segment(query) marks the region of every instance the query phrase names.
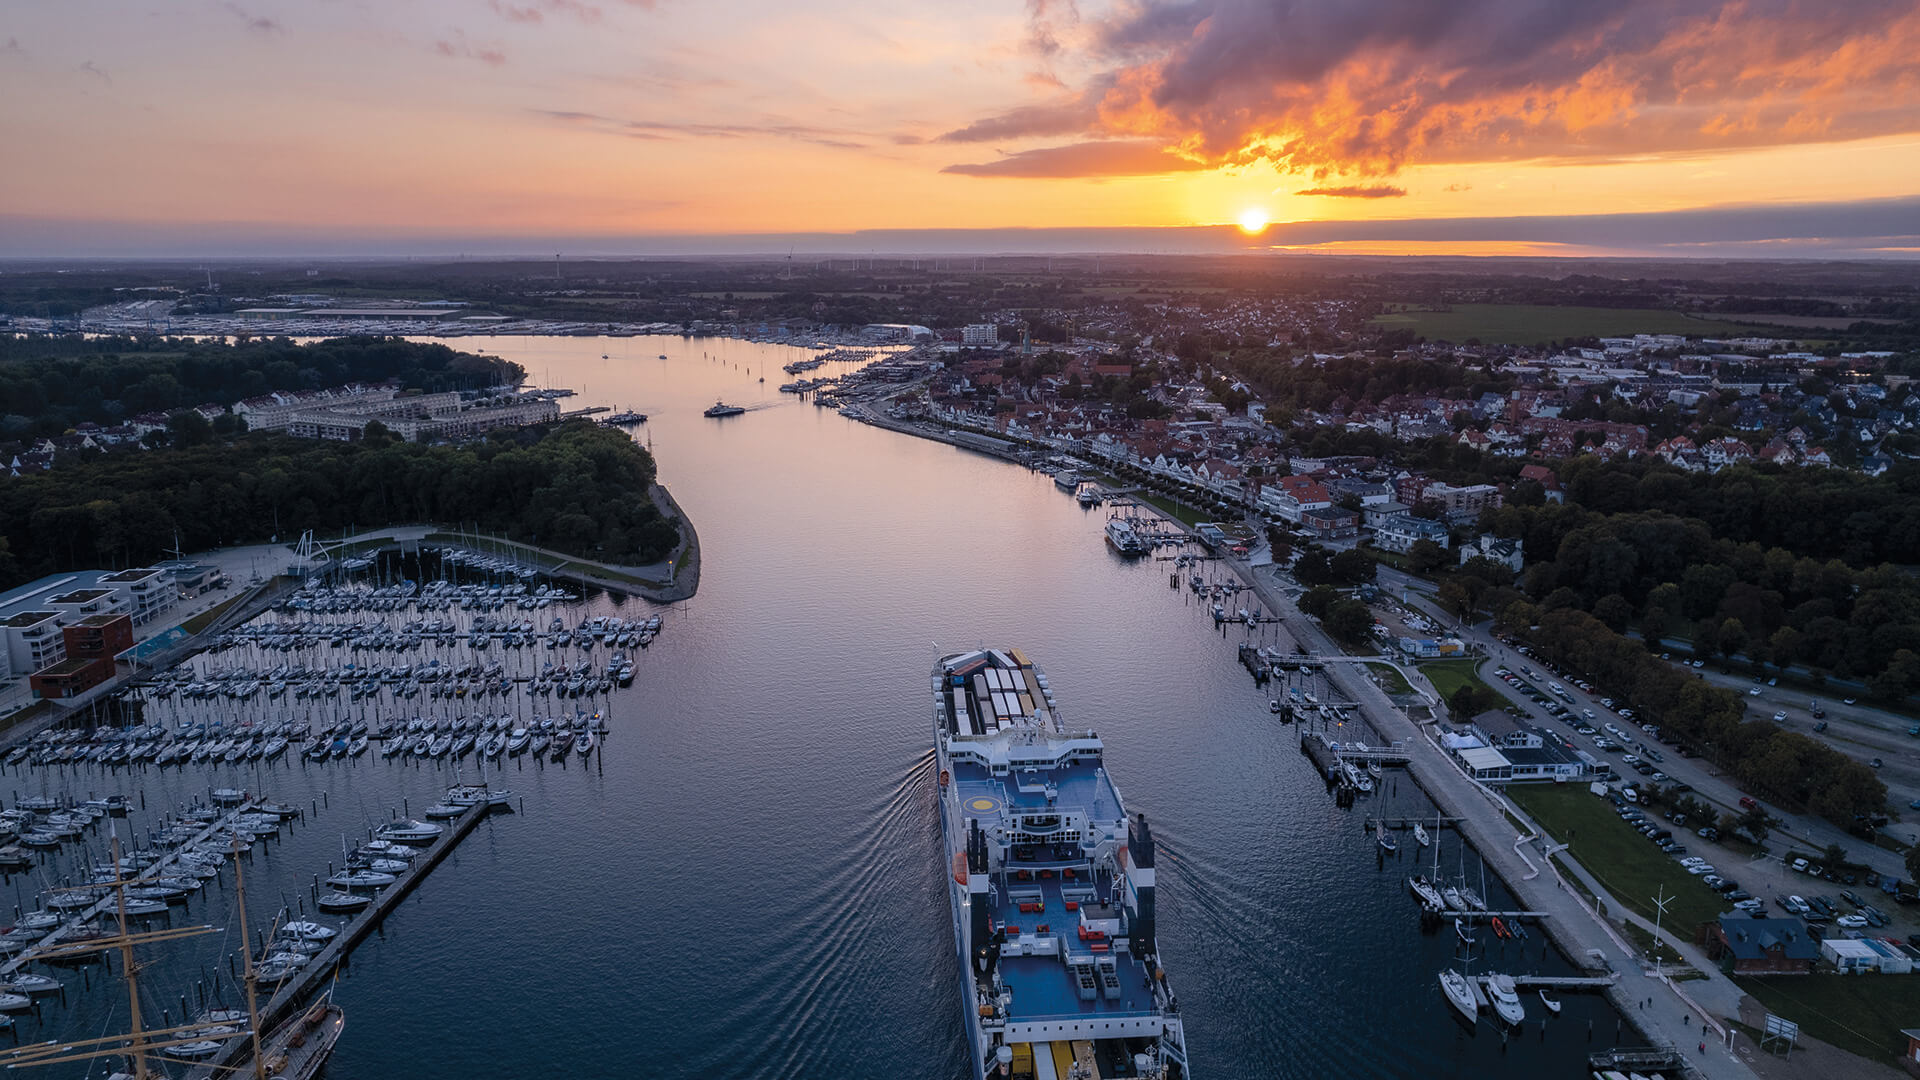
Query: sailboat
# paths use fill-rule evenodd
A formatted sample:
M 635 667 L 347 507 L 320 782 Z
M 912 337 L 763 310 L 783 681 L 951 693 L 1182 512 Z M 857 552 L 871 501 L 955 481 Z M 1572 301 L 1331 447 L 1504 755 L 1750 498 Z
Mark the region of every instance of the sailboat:
M 1397 852 L 1397 842 L 1389 833 L 1383 821 L 1376 823 L 1376 841 L 1382 853 L 1391 854 Z
M 1424 848 L 1430 845 L 1431 841 L 1429 835 L 1421 824 L 1417 822 L 1412 827 L 1412 832 L 1417 843 L 1420 847 Z
M 0 1064 L 9 1069 L 112 1057 L 125 1059 L 127 1069 L 114 1075 L 125 1080 L 144 1080 L 166 1074 L 157 1063 L 185 1048 L 188 1055 L 199 1053 L 202 1043 L 219 1042 L 253 1033 L 252 1026 L 222 1025 L 211 1029 L 201 1020 L 157 1029 L 145 1027 L 137 978 L 143 965 L 135 961 L 135 947 L 214 932 L 216 928 L 204 925 L 137 932 L 129 931 L 127 887 L 130 882 L 121 871 L 120 844 L 116 829 L 111 840 L 112 862 L 116 868 L 112 882 L 101 883 L 114 893 L 118 932 L 57 943 L 37 954 L 41 960 L 71 959 L 116 948 L 121 954 L 121 971 L 127 985 L 130 1030 L 124 1035 L 110 1035 L 63 1042 L 39 1043 L 0 1053 Z M 240 901 L 244 913 L 244 889 Z
M 1561 1002 L 1549 996 L 1548 992 L 1543 988 L 1538 995 L 1542 1003 L 1551 1015 L 1558 1015 L 1562 1007 Z
M 1451 969 L 1443 969 L 1439 974 L 1439 983 L 1449 1003 L 1469 1022 L 1477 1021 L 1479 1008 L 1478 999 L 1466 977 L 1459 972 Z

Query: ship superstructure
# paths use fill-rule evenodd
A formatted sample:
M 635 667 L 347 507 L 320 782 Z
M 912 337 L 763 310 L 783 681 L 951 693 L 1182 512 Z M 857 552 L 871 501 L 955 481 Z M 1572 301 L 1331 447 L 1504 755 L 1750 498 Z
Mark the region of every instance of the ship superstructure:
M 1001 1077 L 1136 1076 L 1181 1080 L 1189 1075 L 1181 1021 L 1156 943 L 1154 843 L 1144 814 L 1130 817 L 1104 763 L 1104 745 L 1094 731 L 1069 729 L 1060 718 L 1045 674 L 1015 648 L 948 654 L 934 665 L 932 684 L 942 823 L 967 1025 L 975 1077 Z

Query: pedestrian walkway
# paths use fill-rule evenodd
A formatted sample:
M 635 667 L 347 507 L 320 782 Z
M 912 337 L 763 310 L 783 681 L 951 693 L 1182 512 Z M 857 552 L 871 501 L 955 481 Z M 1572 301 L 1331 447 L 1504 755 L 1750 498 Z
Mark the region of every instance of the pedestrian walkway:
M 1403 739 L 1412 753 L 1408 771 L 1444 812 L 1462 817 L 1458 827 L 1494 872 L 1512 888 L 1524 908 L 1549 912 L 1545 927 L 1562 949 L 1578 961 L 1601 955 L 1620 976 L 1612 997 L 1649 1039 L 1685 1050 L 1690 1063 L 1704 1076 L 1717 1080 L 1753 1077 L 1753 1070 L 1728 1051 L 1712 1020 L 1701 1016 L 1700 1005 L 1688 993 L 1642 966 L 1634 949 L 1588 907 L 1558 872 L 1529 874 L 1530 866 L 1513 841 L 1520 836 L 1508 820 L 1506 801 L 1468 777 L 1400 711 L 1380 688 L 1348 664 L 1328 664 L 1327 675 L 1348 698 L 1358 703 L 1380 737 L 1389 742 Z M 1284 612 L 1289 630 L 1314 652 L 1329 656 L 1340 651 L 1315 623 L 1301 615 L 1275 585 L 1270 573 L 1255 573 L 1235 565 L 1269 611 Z

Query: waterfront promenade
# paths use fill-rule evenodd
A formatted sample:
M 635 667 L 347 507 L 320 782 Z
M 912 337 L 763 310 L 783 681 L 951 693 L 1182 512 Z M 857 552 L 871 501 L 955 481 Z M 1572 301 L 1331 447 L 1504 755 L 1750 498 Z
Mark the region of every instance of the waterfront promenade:
M 1654 1042 L 1684 1050 L 1690 1063 L 1705 1076 L 1732 1080 L 1755 1075 L 1736 1054 L 1726 1050 L 1724 1016 L 1737 1015 L 1740 992 L 1724 975 L 1709 969 L 1706 980 L 1677 984 L 1656 975 L 1635 949 L 1589 907 L 1558 870 L 1507 817 L 1513 810 L 1495 793 L 1467 777 L 1438 746 L 1393 703 L 1383 691 L 1352 664 L 1328 664 L 1327 675 L 1350 700 L 1356 701 L 1383 741 L 1404 740 L 1411 753 L 1407 772 L 1445 813 L 1462 818 L 1457 827 L 1526 909 L 1548 912 L 1541 926 L 1574 962 L 1592 964 L 1596 953 L 1619 977 L 1612 993 L 1616 1006 Z M 1286 598 L 1271 572 L 1258 573 L 1241 561 L 1227 562 L 1252 587 L 1269 611 L 1283 613 L 1287 630 L 1312 652 L 1337 656 L 1342 651 Z M 1588 879 L 1581 883 L 1606 898 Z

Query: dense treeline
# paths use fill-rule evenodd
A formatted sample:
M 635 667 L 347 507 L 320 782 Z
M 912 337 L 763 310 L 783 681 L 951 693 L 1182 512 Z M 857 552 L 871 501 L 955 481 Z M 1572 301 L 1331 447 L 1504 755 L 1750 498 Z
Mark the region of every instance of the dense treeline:
M 1897 700 L 1920 688 L 1920 581 L 1884 562 L 1856 567 L 1838 558 L 1821 558 L 1736 537 L 1702 519 L 1655 510 L 1605 514 L 1575 504 L 1531 506 L 1510 505 L 1485 515 L 1484 521 L 1496 534 L 1523 540 L 1529 565 L 1523 580 L 1528 597 L 1548 608 L 1584 609 L 1618 632 L 1636 625 L 1645 638 L 1656 641 L 1673 634 L 1690 638 L 1696 654 L 1738 657 L 1782 667 L 1802 665 L 1816 673 L 1863 680 L 1875 696 Z M 1858 527 L 1859 544 L 1845 549 L 1855 557 L 1889 542 Z
M 1234 352 L 1225 365 L 1255 388 L 1270 407 L 1296 411 L 1303 409 L 1325 411 L 1340 399 L 1380 401 L 1399 394 L 1438 394 L 1450 397 L 1476 397 L 1485 392 L 1505 392 L 1512 384 L 1481 369 L 1471 369 L 1446 359 L 1420 357 L 1389 359 L 1346 357 L 1297 364 L 1288 349 L 1251 349 Z
M 342 443 L 257 433 L 224 445 L 204 445 L 101 458 L 0 484 L 0 588 L 68 568 L 142 565 L 162 558 L 175 539 L 186 552 L 293 535 L 309 528 L 319 533 L 404 523 L 456 524 L 612 564 L 643 565 L 668 556 L 678 540 L 677 523 L 663 517 L 648 496 L 655 469 L 651 455 L 619 431 L 575 421 L 546 427 L 497 432 L 485 440 L 450 446 L 428 446 L 391 439 L 374 428 L 364 442 Z
M 1793 809 L 1809 811 L 1846 828 L 1858 827 L 1858 816 L 1878 813 L 1885 808 L 1886 787 L 1862 764 L 1808 736 L 1779 728 L 1771 722 L 1745 720 L 1742 698 L 1736 691 L 1711 686 L 1652 656 L 1641 643 L 1615 633 L 1591 615 L 1570 608 L 1544 612 L 1530 603 L 1512 603 L 1500 616 L 1500 623 L 1531 643 L 1544 657 L 1567 669 L 1583 672 L 1616 698 L 1624 698 L 1642 716 L 1732 772 L 1746 789 Z
M 285 338 L 231 343 L 151 336 L 90 338 L 74 336 L 0 337 L 0 439 L 58 434 L 85 420 L 109 426 L 142 412 L 175 410 L 210 402 L 224 404 L 274 391 L 317 389 L 352 382 L 398 381 L 404 386 L 433 392 L 519 382 L 525 374 L 518 364 L 461 352 L 440 344 L 410 342 L 396 338 L 347 338 L 301 345 Z

